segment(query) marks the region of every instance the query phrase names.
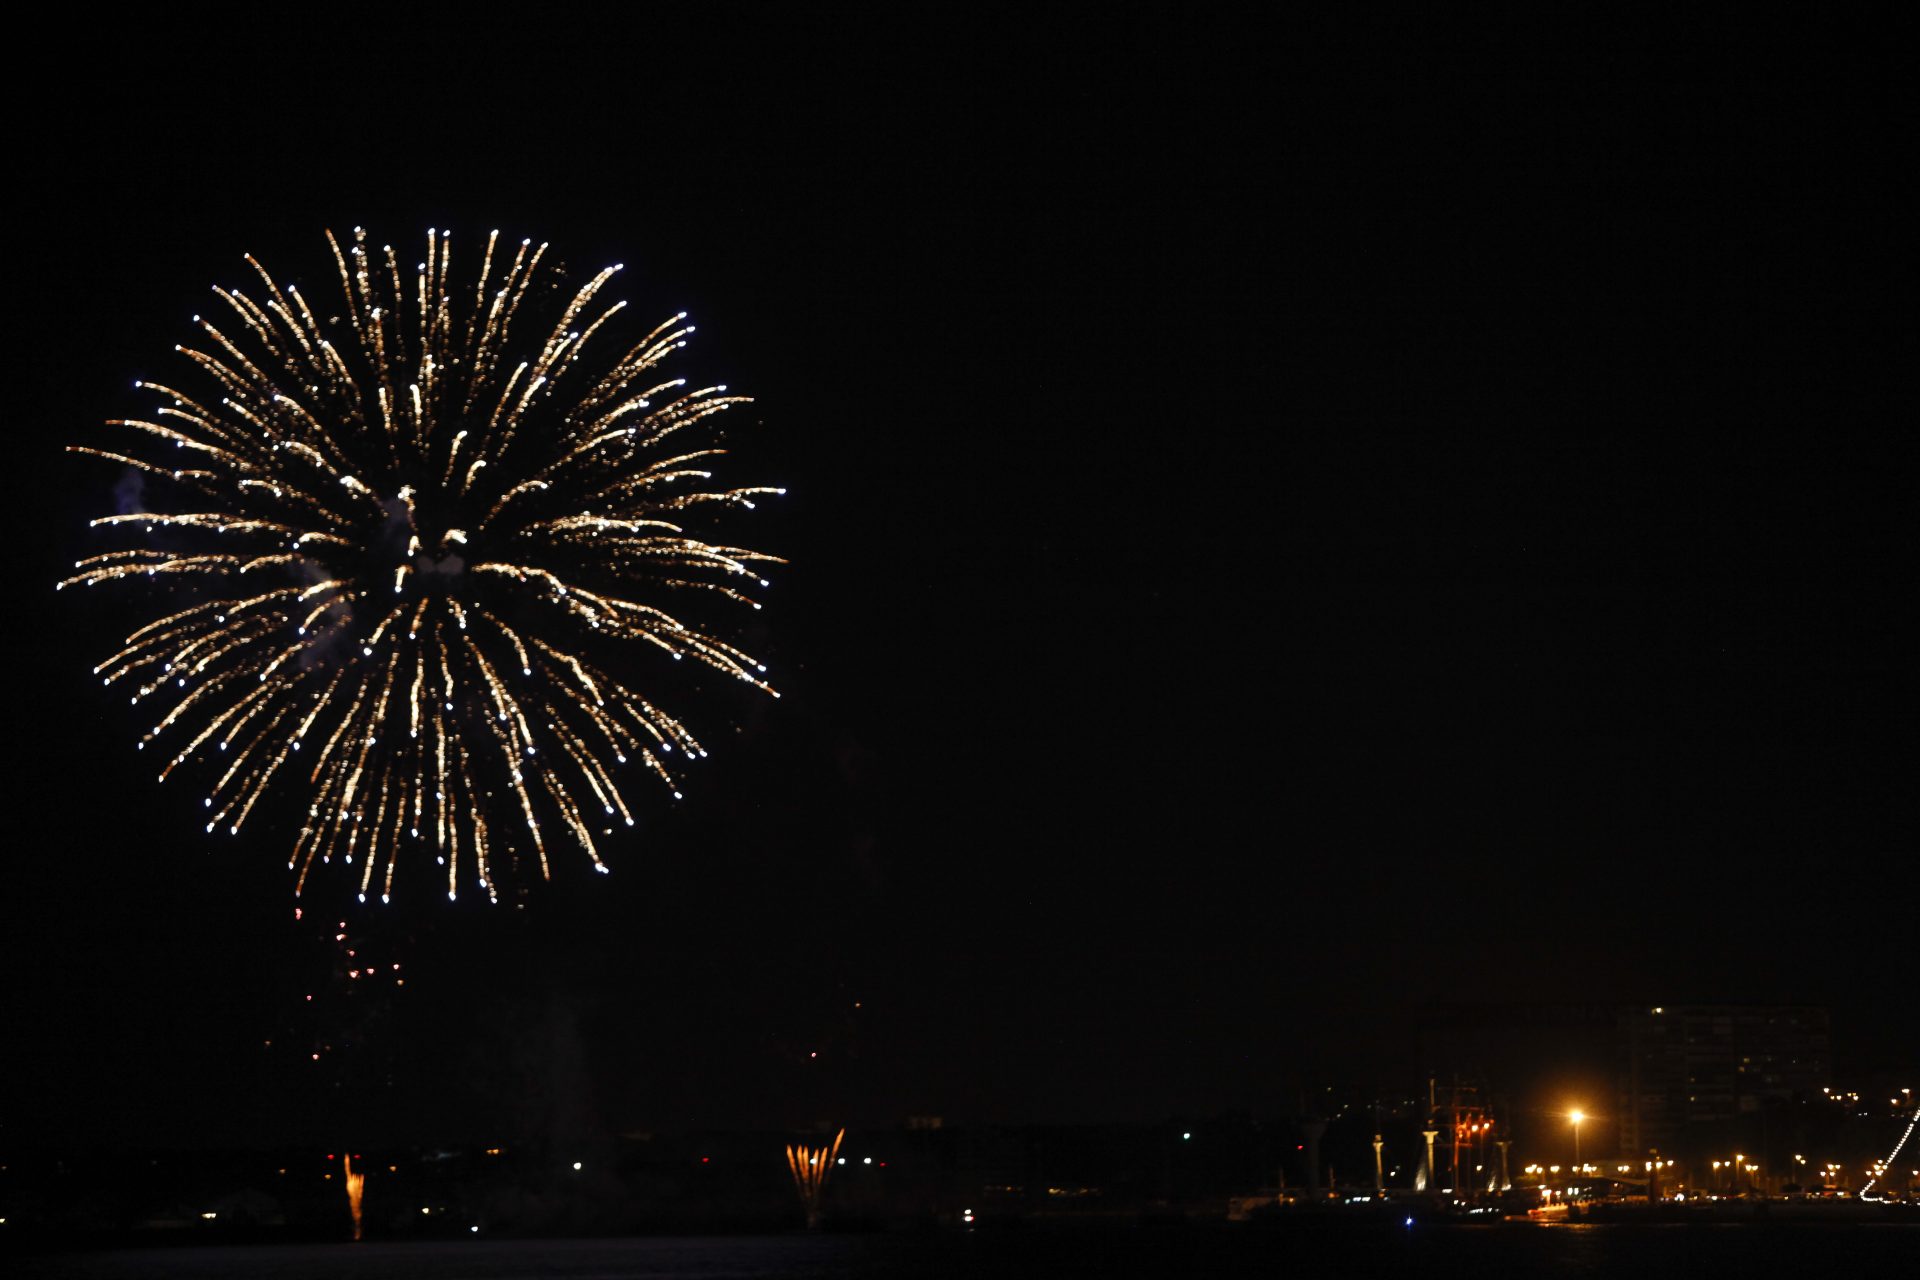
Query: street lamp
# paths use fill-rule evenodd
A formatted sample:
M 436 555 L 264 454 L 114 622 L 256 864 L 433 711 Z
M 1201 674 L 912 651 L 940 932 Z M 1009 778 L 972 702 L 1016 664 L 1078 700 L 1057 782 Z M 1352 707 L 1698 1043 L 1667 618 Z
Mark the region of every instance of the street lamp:
M 1575 1109 L 1569 1113 L 1573 1134 L 1573 1162 L 1576 1167 L 1580 1164 L 1579 1150 L 1579 1128 L 1581 1123 L 1585 1118 L 1583 1111 Z

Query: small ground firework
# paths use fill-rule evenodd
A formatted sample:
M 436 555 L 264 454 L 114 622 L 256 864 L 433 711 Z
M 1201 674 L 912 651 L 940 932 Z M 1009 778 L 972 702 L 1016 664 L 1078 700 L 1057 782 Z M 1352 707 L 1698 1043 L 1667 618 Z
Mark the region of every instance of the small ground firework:
M 363 1237 L 363 1204 L 365 1172 L 353 1169 L 351 1153 L 343 1156 L 343 1171 L 351 1218 L 353 1241 L 360 1241 Z
M 824 1187 L 843 1140 L 845 1130 L 841 1129 L 830 1145 L 814 1148 L 790 1143 L 786 1148 L 786 1159 L 806 1216 L 809 1231 L 818 1227 Z
M 153 613 L 95 673 L 165 707 L 139 745 L 160 752 L 162 780 L 191 758 L 211 766 L 207 831 L 238 832 L 265 795 L 303 793 L 307 812 L 288 861 L 299 894 L 316 862 L 355 864 L 358 897 L 392 895 L 398 865 L 426 861 L 451 898 L 470 885 L 492 895 L 517 861 L 547 877 L 556 830 L 605 872 L 592 827 L 604 817 L 633 822 L 617 775 L 637 763 L 673 789 L 672 760 L 706 754 L 687 727 L 631 685 L 649 662 L 693 662 L 774 695 L 763 666 L 702 623 L 706 605 L 754 608 L 766 555 L 704 539 L 725 515 L 779 489 L 716 487 L 709 419 L 747 398 L 663 375 L 661 366 L 694 330 L 679 314 L 630 345 L 608 345 L 624 303 L 595 304 L 618 265 L 572 288 L 529 240 L 508 251 L 491 235 L 472 286 L 453 284 L 451 236 L 429 230 L 425 258 L 407 275 L 391 247 L 373 248 L 360 230 L 345 248 L 329 233 L 342 295 L 329 304 L 276 281 L 249 255 L 258 289 L 214 289 L 233 318 L 226 331 L 196 316 L 206 341 L 176 348 L 194 367 L 193 392 L 142 380 L 161 402 L 148 418 L 115 420 L 146 448 L 74 448 L 127 469 L 121 511 L 92 523 L 140 541 L 82 559 L 61 586 L 139 585 Z

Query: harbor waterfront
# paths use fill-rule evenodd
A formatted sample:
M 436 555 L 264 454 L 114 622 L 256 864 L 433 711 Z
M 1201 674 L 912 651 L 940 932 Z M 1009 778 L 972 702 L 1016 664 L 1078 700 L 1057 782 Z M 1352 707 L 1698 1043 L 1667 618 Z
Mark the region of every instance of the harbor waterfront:
M 1521 1227 L 1903 1225 L 1920 1220 L 1920 1116 L 1909 1086 L 1886 1085 L 1874 1096 L 1831 1086 L 1768 1099 L 1751 1113 L 1673 1131 L 1671 1147 L 1625 1154 L 1612 1111 L 1532 1108 L 1497 1092 L 1429 1077 L 1420 1089 L 1354 1093 L 1325 1088 L 1307 1110 L 1262 1118 L 1233 1114 L 1145 1123 L 984 1125 L 913 1114 L 892 1125 L 799 1130 L 705 1130 L 579 1134 L 571 1142 L 478 1140 L 459 1145 L 173 1149 L 60 1146 L 10 1149 L 0 1161 L 0 1251 L 23 1254 L 157 1247 L 306 1245 L 350 1240 L 374 1245 L 634 1237 L 767 1237 L 804 1228 L 828 1236 L 1177 1227 L 1251 1232 L 1513 1225 Z

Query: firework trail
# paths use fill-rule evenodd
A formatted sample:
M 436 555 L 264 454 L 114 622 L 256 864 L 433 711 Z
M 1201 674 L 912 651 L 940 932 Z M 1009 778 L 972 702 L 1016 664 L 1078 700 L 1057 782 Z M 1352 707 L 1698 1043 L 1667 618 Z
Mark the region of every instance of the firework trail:
M 257 289 L 215 289 L 230 319 L 195 318 L 206 340 L 176 349 L 193 367 L 195 391 L 137 381 L 161 401 L 149 417 L 109 422 L 136 437 L 124 450 L 73 447 L 125 468 L 114 513 L 91 522 L 137 542 L 80 560 L 61 587 L 144 583 L 153 613 L 95 673 L 163 709 L 139 746 L 157 750 L 162 781 L 190 759 L 211 766 L 207 831 L 238 832 L 268 791 L 303 793 L 307 813 L 288 860 L 299 895 L 317 861 L 355 867 L 359 897 L 392 895 L 397 864 L 431 857 L 451 899 L 466 883 L 492 896 L 529 847 L 543 878 L 555 843 L 573 843 L 603 872 L 590 817 L 633 820 L 618 775 L 635 763 L 673 788 L 672 761 L 707 754 L 684 724 L 624 681 L 646 655 L 694 662 L 775 695 L 760 664 L 687 614 L 709 600 L 753 608 L 765 554 L 704 540 L 694 529 L 778 489 L 717 487 L 712 472 L 724 450 L 700 439 L 702 422 L 748 399 L 663 375 L 662 366 L 694 330 L 679 314 L 631 345 L 609 345 L 623 303 L 595 302 L 620 267 L 606 268 L 569 294 L 541 246 L 488 239 L 473 286 L 454 285 L 452 237 L 434 230 L 413 273 L 359 229 L 346 247 L 328 233 L 343 297 L 329 304 L 276 281 L 249 255 Z

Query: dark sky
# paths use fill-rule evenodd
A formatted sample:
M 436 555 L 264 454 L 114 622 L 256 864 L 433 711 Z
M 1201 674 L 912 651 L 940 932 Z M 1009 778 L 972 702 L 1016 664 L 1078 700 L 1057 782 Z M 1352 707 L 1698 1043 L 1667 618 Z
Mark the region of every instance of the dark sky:
M 0 922 L 8 1036 L 4 1125 L 13 1136 L 266 1142 L 354 1112 L 372 1137 L 480 1125 L 460 1091 L 509 1018 L 560 1058 L 583 1108 L 617 1128 L 949 1117 L 1083 1119 L 1287 1108 L 1300 1081 L 1418 1071 L 1412 1028 L 1438 1002 L 1811 1001 L 1832 1006 L 1843 1067 L 1920 1059 L 1920 1031 L 1887 995 L 1913 973 L 1913 496 L 1910 305 L 1888 280 L 1888 165 L 1857 133 L 1892 108 L 1822 33 L 1634 24 L 1596 8 L 1515 25 L 1191 26 L 1188 18 L 937 9 L 889 19 L 726 7 L 477 24 L 461 13 L 70 25 L 38 48 L 15 114 L 10 540 L 15 552 L 7 877 Z M 130 380 L 162 372 L 210 284 L 239 279 L 241 252 L 321 271 L 326 226 L 412 244 L 430 226 L 548 238 L 580 265 L 625 261 L 641 312 L 696 314 L 694 365 L 759 397 L 739 464 L 792 490 L 753 536 L 788 557 L 760 639 L 788 696 L 774 708 L 713 707 L 719 748 L 676 809 L 652 795 L 610 878 L 570 864 L 520 911 L 444 902 L 338 913 L 419 967 L 379 1032 L 397 1064 L 378 1105 L 270 1050 L 315 945 L 292 925 L 281 830 L 210 846 L 192 792 L 156 787 L 131 750 L 140 723 L 89 676 L 124 617 L 51 592 L 116 477 L 58 452 L 137 406 Z

